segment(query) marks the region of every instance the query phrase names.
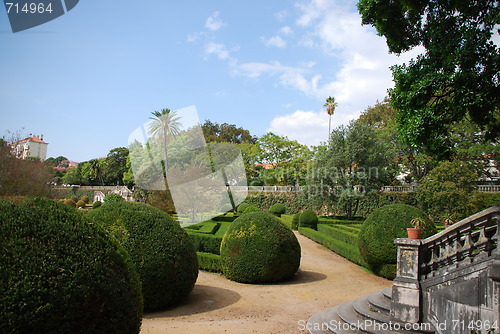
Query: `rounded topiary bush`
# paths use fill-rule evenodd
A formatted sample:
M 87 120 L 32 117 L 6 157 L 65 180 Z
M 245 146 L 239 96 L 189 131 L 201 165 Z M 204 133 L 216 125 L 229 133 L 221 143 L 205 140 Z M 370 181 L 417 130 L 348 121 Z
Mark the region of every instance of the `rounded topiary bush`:
M 77 201 L 75 205 L 77 209 L 78 208 L 82 208 L 85 207 L 85 202 L 81 200 L 80 200 L 78 201 Z
M 86 220 L 82 213 L 64 204 L 48 199 L 25 199 L 15 202 L 0 200 L 0 292 L 0 333 L 139 333 L 142 316 L 142 297 L 139 277 L 127 253 L 109 234 Z
M 254 212 L 258 212 L 262 211 L 258 208 L 252 205 L 248 205 L 243 211 L 242 213 L 243 215 L 246 214 Z
M 316 230 L 317 230 L 318 218 L 315 212 L 309 209 L 305 209 L 300 215 L 299 220 L 299 226 L 302 227 L 310 228 Z
M 230 226 L 223 238 L 220 249 L 222 269 L 225 276 L 231 280 L 243 283 L 268 283 L 281 281 L 292 277 L 298 269 L 300 264 L 301 250 L 297 239 L 291 230 L 287 227 L 276 217 L 266 212 L 257 212 L 247 214 L 236 219 Z
M 412 227 L 410 223 L 413 218 L 420 218 L 426 223 L 422 228 L 422 238 L 428 237 L 436 233 L 436 229 L 434 225 L 423 211 L 415 207 L 404 204 L 390 204 L 377 209 L 371 214 L 367 218 L 362 226 L 358 236 L 358 245 L 360 253 L 368 264 L 375 270 L 381 266 L 387 264 L 396 264 L 397 260 L 397 248 L 394 242 L 395 238 L 407 238 L 407 228 Z
M 92 207 L 92 209 L 95 209 L 101 206 L 102 204 L 102 202 L 97 200 L 98 201 L 93 202 Z
M 86 195 L 85 195 L 81 197 L 80 200 L 87 204 L 91 201 L 90 200 L 88 196 Z
M 125 202 L 125 199 L 121 196 L 118 194 L 114 193 L 110 193 L 105 196 L 103 200 L 104 204 L 109 204 L 119 202 Z
M 286 210 L 286 208 L 283 204 L 279 203 L 275 203 L 270 207 L 269 212 L 278 217 L 281 217 L 282 214 L 285 214 Z
M 198 275 L 198 266 L 197 257 L 194 245 L 191 239 L 183 229 L 165 212 L 142 203 L 122 201 L 104 204 L 97 210 L 91 211 L 88 215 L 93 222 L 101 225 L 118 239 L 129 253 L 136 267 L 141 279 L 144 299 L 144 309 L 148 311 L 156 310 L 176 305 L 186 297 L 192 291 Z
M 300 213 L 297 213 L 293 215 L 291 227 L 292 230 L 298 230 L 299 225 Z
M 244 202 L 240 204 L 239 205 L 237 208 L 237 213 L 239 214 L 243 214 L 244 210 L 251 205 L 245 202 Z
M 74 200 L 70 199 L 66 199 L 65 201 L 64 199 L 64 204 L 65 204 L 72 207 L 76 207 L 76 202 Z

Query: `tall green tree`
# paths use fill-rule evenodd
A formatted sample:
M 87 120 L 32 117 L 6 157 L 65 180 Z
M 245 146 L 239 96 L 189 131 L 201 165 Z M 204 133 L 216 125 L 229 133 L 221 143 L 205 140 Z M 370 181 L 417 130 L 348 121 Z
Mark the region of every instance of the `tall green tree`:
M 377 190 L 391 182 L 394 176 L 390 172 L 389 168 L 390 162 L 386 157 L 387 145 L 376 137 L 374 128 L 364 123 L 357 121 L 353 121 L 347 126 L 339 126 L 333 130 L 326 148 L 320 150 L 309 173 L 307 192 L 310 197 L 325 197 L 334 198 L 339 206 L 348 217 L 356 214 L 361 197 L 373 190 Z
M 124 183 L 123 179 L 125 174 L 128 170 L 127 165 L 127 159 L 129 155 L 129 150 L 124 147 L 119 147 L 113 149 L 109 151 L 105 160 L 104 167 L 104 179 L 107 185 L 123 185 Z
M 305 145 L 301 144 L 295 140 L 291 140 L 285 136 L 280 136 L 270 132 L 258 138 L 258 146 L 260 151 L 259 156 L 260 163 L 268 163 L 271 168 L 263 170 L 261 176 L 267 185 L 298 185 L 304 183 L 307 170 L 307 162 L 312 159 L 312 151 Z
M 329 96 L 326 100 L 325 104 L 322 106 L 325 107 L 327 112 L 329 116 L 329 129 L 328 133 L 330 137 L 331 129 L 331 118 L 333 115 L 338 104 L 335 99 L 335 97 Z
M 172 138 L 180 133 L 181 124 L 180 119 L 182 118 L 178 116 L 176 111 L 172 111 L 166 107 L 160 111 L 156 111 L 152 112 L 153 117 L 149 117 L 152 121 L 149 126 L 149 132 L 156 140 L 158 144 L 163 146 L 165 155 L 165 160 L 162 160 L 162 166 L 164 178 L 166 179 L 166 175 L 168 168 L 168 147 L 170 142 Z
M 450 127 L 457 122 L 467 120 L 477 125 L 481 130 L 483 140 L 487 141 L 497 138 L 500 133 L 500 56 L 499 47 L 492 41 L 492 35 L 497 32 L 500 21 L 500 7 L 497 0 L 457 0 L 453 1 L 439 0 L 408 1 L 404 0 L 359 0 L 358 9 L 362 16 L 362 23 L 374 26 L 380 35 L 385 36 L 390 52 L 398 54 L 423 45 L 425 51 L 407 64 L 392 66 L 395 87 L 389 91 L 392 103 L 398 111 L 397 118 L 400 132 L 404 141 L 414 147 L 422 146 L 429 153 L 440 158 L 448 158 L 454 153 L 450 137 Z
M 219 124 L 215 122 L 211 122 L 210 120 L 205 120 L 201 127 L 204 135 L 207 142 L 227 142 L 237 144 L 248 143 L 252 144 L 256 142 L 256 138 L 250 134 L 250 131 L 237 126 L 233 124 L 223 123 L 224 124 Z

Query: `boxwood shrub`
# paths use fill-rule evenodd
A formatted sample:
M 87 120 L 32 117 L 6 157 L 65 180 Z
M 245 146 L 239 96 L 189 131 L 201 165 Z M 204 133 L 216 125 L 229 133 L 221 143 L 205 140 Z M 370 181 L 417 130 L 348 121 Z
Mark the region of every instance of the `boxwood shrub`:
M 142 297 L 139 277 L 127 253 L 117 242 L 101 229 L 87 221 L 81 212 L 64 204 L 47 199 L 21 199 L 15 202 L 0 200 L 0 289 L 0 333 L 139 333 L 142 316 Z
M 292 277 L 298 269 L 300 264 L 301 249 L 297 239 L 291 230 L 287 227 L 276 217 L 266 212 L 254 212 L 242 216 L 234 221 L 224 235 L 221 246 L 221 262 L 224 275 L 231 280 L 243 283 L 267 283 L 281 281 Z
M 127 250 L 136 266 L 142 282 L 142 290 L 144 297 L 144 309 L 148 311 L 157 310 L 176 305 L 190 293 L 196 281 L 198 273 L 198 266 L 196 253 L 193 243 L 185 231 L 165 212 L 142 203 L 119 201 L 105 204 L 97 210 L 90 211 L 89 216 L 96 224 L 100 224 L 120 241 Z
M 404 204 L 392 204 L 381 207 L 368 216 L 361 228 L 358 238 L 358 245 L 361 255 L 374 271 L 377 271 L 380 266 L 386 264 L 396 264 L 397 260 L 397 248 L 394 242 L 395 238 L 407 238 L 407 233 L 406 228 L 411 227 L 410 221 L 415 218 L 422 218 L 425 222 L 422 233 L 422 237 L 426 238 L 436 233 L 436 229 L 434 225 L 423 211 L 415 207 Z
M 300 213 L 295 213 L 297 214 L 294 214 L 292 219 L 291 228 L 293 230 L 298 230 L 299 226 L 300 217 Z
M 309 209 L 305 209 L 301 214 L 299 218 L 299 226 L 302 227 L 310 228 L 316 230 L 317 230 L 318 218 L 318 217 L 315 212 Z
M 249 204 L 245 202 L 242 202 L 237 208 L 237 212 L 239 215 L 243 214 L 244 210 L 249 206 Z
M 286 208 L 283 204 L 279 203 L 275 203 L 270 207 L 269 212 L 278 217 L 281 217 L 282 214 L 285 214 L 286 210 Z

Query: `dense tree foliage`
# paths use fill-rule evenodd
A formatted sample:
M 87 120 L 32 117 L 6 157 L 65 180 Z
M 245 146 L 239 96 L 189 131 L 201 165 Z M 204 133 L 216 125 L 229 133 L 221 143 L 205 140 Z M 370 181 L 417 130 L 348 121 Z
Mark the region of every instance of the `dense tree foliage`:
M 206 119 L 202 126 L 203 133 L 207 142 L 227 142 L 236 144 L 249 143 L 253 144 L 257 139 L 251 135 L 249 131 L 241 127 L 237 127 L 236 125 L 227 123 L 219 124 Z
M 411 146 L 423 146 L 429 154 L 440 157 L 450 157 L 453 151 L 450 136 L 450 126 L 461 121 L 469 121 L 480 127 L 483 140 L 494 140 L 500 133 L 500 55 L 498 46 L 492 41 L 492 35 L 497 32 L 500 21 L 500 8 L 495 0 L 481 1 L 459 0 L 455 1 L 427 0 L 414 2 L 401 0 L 361 0 L 358 4 L 363 23 L 375 26 L 379 34 L 385 37 L 390 51 L 398 54 L 420 46 L 426 50 L 410 63 L 392 67 L 395 86 L 390 92 L 392 102 L 398 111 L 397 119 L 402 137 Z

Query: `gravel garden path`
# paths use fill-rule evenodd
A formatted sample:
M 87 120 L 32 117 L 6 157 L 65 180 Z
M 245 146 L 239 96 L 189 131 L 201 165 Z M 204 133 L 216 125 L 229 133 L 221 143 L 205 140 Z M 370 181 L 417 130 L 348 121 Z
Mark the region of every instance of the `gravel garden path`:
M 302 249 L 301 267 L 293 279 L 283 283 L 271 285 L 257 285 L 236 283 L 228 280 L 222 275 L 200 271 L 195 287 L 186 302 L 176 308 L 162 312 L 145 314 L 142 324 L 141 334 L 157 334 L 161 333 L 178 334 L 260 333 L 264 334 L 285 333 L 289 334 L 308 333 L 305 329 L 305 323 L 311 315 L 329 307 L 361 297 L 380 290 L 391 285 L 391 281 L 372 275 L 356 265 L 303 236 L 295 232 Z

